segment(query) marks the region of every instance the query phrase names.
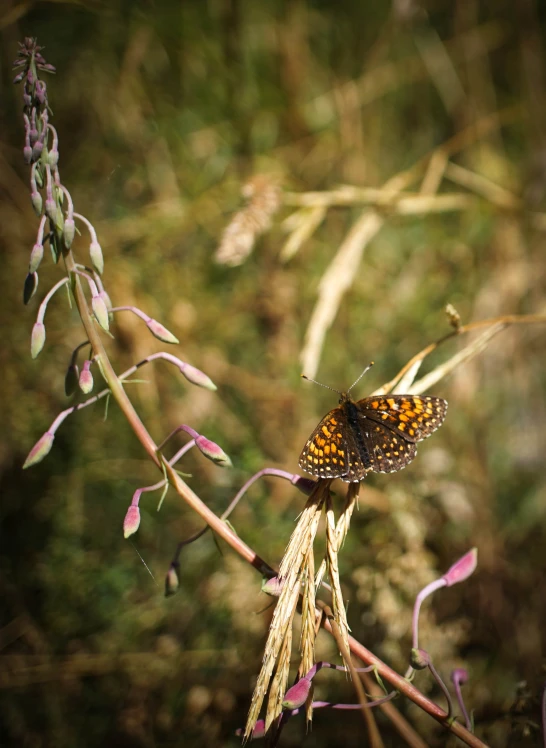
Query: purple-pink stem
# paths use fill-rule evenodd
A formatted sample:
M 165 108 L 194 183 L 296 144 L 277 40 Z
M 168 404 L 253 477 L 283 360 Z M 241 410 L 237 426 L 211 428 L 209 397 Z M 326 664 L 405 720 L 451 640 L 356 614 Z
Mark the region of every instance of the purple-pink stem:
M 80 269 L 76 268 L 74 272 L 86 279 L 89 285 L 91 292 L 92 296 L 95 297 L 99 296 L 99 292 L 95 281 L 90 274 Z
M 67 200 L 67 217 L 73 220 L 75 213 L 74 215 L 73 202 L 71 196 L 67 188 L 60 184 L 60 188 Z
M 464 702 L 461 686 L 467 682 L 468 676 L 467 671 L 462 668 L 457 668 L 452 672 L 451 676 L 457 700 L 465 721 L 466 726 L 469 731 L 472 731 L 472 723 Z
M 431 673 L 444 694 L 447 702 L 448 707 L 447 714 L 447 719 L 451 719 L 450 718 L 453 712 L 453 704 L 451 696 L 449 690 L 437 671 L 434 666 L 431 659 L 429 657 L 428 666 Z
M 68 283 L 69 279 L 65 277 L 59 281 L 52 287 L 43 300 L 39 307 L 36 322 L 43 323 L 47 306 L 49 302 L 52 297 L 60 288 Z
M 443 577 L 432 582 L 420 591 L 416 598 L 412 619 L 412 645 L 414 649 L 418 649 L 418 623 L 420 610 L 423 600 L 439 588 L 447 586 L 445 579 Z
M 102 399 L 111 393 L 111 389 L 107 388 L 83 402 L 69 408 L 61 412 L 53 422 L 48 430 L 49 433 L 54 434 L 59 427 L 69 415 L 97 402 L 98 400 Z M 164 359 L 174 364 L 182 371 L 186 364 L 170 354 L 163 352 L 158 352 L 149 356 L 131 367 L 117 377 L 121 381 L 125 380 L 140 368 L 154 359 Z M 65 278 L 57 284 L 52 291 L 62 284 L 69 281 Z
M 283 478 L 289 480 L 294 486 L 302 479 L 301 476 L 277 469 L 271 468 L 264 468 L 255 474 L 249 479 L 246 482 L 238 492 L 222 516 L 224 518 L 228 516 L 235 508 L 242 497 L 250 487 L 254 483 L 262 477 L 268 475 Z
M 89 220 L 84 216 L 78 213 L 74 212 L 72 217 L 76 218 L 86 224 L 88 230 L 90 234 L 92 242 L 98 242 L 97 235 L 95 229 Z

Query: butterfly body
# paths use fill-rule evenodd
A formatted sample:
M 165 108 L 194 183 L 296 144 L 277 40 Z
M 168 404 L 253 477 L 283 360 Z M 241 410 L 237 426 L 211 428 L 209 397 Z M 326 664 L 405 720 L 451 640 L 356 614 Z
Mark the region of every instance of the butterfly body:
M 447 402 L 440 398 L 427 396 L 397 395 L 369 397 L 354 402 L 347 393 L 341 393 L 339 404 L 322 419 L 308 440 L 300 456 L 299 464 L 305 471 L 322 478 L 340 478 L 346 482 L 358 482 L 364 479 L 367 472 L 394 472 L 403 468 L 413 460 L 416 454 L 416 443 L 430 436 L 443 422 L 447 409 Z

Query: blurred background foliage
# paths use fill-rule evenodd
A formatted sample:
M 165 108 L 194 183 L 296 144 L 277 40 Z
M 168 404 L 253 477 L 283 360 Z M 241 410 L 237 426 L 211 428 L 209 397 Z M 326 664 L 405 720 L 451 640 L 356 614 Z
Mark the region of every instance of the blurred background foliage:
M 182 502 L 170 495 L 157 514 L 158 495 L 143 496 L 141 530 L 126 542 L 120 528 L 133 491 L 158 479 L 116 407 L 94 406 L 67 420 L 47 460 L 22 474 L 23 457 L 66 403 L 62 384 L 71 351 L 83 339 L 78 319 L 60 295 L 48 308 L 46 348 L 35 362 L 29 358 L 29 338 L 38 302 L 22 307 L 22 286 L 36 230 L 22 154 L 21 90 L 11 84 L 18 40 L 35 35 L 58 74 L 48 77 L 49 98 L 60 139 L 60 171 L 78 209 L 94 223 L 106 256 L 105 284 L 115 304 L 135 304 L 166 324 L 182 341 L 174 353 L 208 373 L 219 387 L 216 394 L 192 387 L 159 362 L 139 372 L 147 383 L 130 385 L 135 404 L 157 442 L 179 423 L 188 423 L 222 445 L 233 459 L 234 470 L 221 470 L 194 454 L 183 461 L 192 488 L 219 514 L 248 476 L 267 465 L 294 471 L 301 448 L 318 418 L 337 402 L 333 393 L 300 381 L 300 355 L 322 275 L 364 206 L 333 206 L 290 262 L 280 258 L 291 208 L 285 202 L 245 263 L 230 268 L 213 260 L 224 230 L 244 202 L 240 190 L 256 173 L 267 174 L 287 192 L 324 191 L 341 183 L 376 188 L 477 121 L 497 122 L 455 155 L 454 162 L 517 197 L 518 210 L 478 198 L 468 209 L 405 215 L 392 211 L 366 250 L 327 338 L 316 376 L 336 388 L 347 387 L 371 358 L 377 364 L 357 388 L 361 397 L 387 380 L 416 352 L 449 330 L 443 307 L 454 303 L 464 322 L 506 314 L 544 312 L 546 179 L 545 6 L 535 1 L 374 2 L 282 0 L 260 3 L 239 0 L 28 2 L 5 0 L 0 11 L 1 65 L 0 239 L 2 252 L 2 346 L 0 716 L 2 746 L 238 746 L 234 731 L 243 724 L 271 613 L 255 572 L 207 535 L 183 551 L 178 595 L 165 599 L 162 582 L 177 543 L 202 527 Z M 432 390 L 451 402 L 446 424 L 420 449 L 417 461 L 401 473 L 367 479 L 341 559 L 352 634 L 402 673 L 409 655 L 411 606 L 417 591 L 474 544 L 479 548 L 479 571 L 459 589 L 443 590 L 423 612 L 422 642 L 445 677 L 454 666 L 467 666 L 471 679 L 465 690 L 482 738 L 495 747 L 539 745 L 539 699 L 545 675 L 546 547 L 544 328 L 523 326 L 506 330 L 480 355 Z M 254 486 L 231 519 L 238 533 L 271 563 L 278 564 L 304 499 L 286 482 L 268 479 Z M 321 713 L 307 737 L 302 718 L 292 719 L 282 737 L 283 745 L 362 745 L 364 726 L 360 714 Z M 118 314 L 110 351 L 119 372 L 162 347 L 138 319 Z M 452 744 L 438 725 L 412 705 L 396 702 L 430 746 Z M 354 701 L 348 680 L 325 672 L 317 681 L 317 698 Z M 60 268 L 43 263 L 38 298 L 59 278 Z M 403 744 L 382 712 L 376 713 L 386 746 Z M 429 368 L 459 349 L 455 340 L 425 364 Z M 319 657 L 337 656 L 327 636 L 319 638 Z M 423 673 L 415 683 L 434 698 L 442 699 Z M 444 181 L 439 192 L 467 191 Z

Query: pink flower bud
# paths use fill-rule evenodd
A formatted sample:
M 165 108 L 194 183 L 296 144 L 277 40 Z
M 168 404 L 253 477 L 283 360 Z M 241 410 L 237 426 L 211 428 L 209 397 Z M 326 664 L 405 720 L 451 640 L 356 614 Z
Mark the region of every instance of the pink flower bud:
M 156 320 L 149 318 L 146 322 L 147 327 L 154 336 L 160 340 L 166 343 L 176 344 L 180 342 L 169 330 Z
M 128 509 L 124 521 L 123 526 L 124 538 L 126 539 L 132 535 L 138 530 L 140 523 L 140 512 L 138 506 L 131 505 Z
M 103 299 L 100 295 L 96 295 L 92 297 L 91 303 L 93 312 L 97 321 L 102 328 L 107 332 L 109 328 L 109 319 L 108 310 L 105 303 Z
M 48 161 L 51 167 L 53 168 L 57 166 L 59 159 L 59 154 L 58 149 L 54 146 L 52 146 L 48 153 Z
M 165 596 L 168 597 L 174 595 L 177 591 L 179 587 L 179 580 L 175 565 L 171 564 L 167 573 L 165 580 Z
M 48 198 L 45 202 L 45 211 L 47 215 L 55 226 L 56 223 L 57 215 L 57 206 L 56 201 L 52 198 Z
M 37 289 L 38 285 L 38 274 L 35 272 L 30 272 L 26 277 L 24 285 L 23 298 L 24 304 L 27 305 L 35 293 Z
M 66 249 L 70 249 L 72 245 L 74 239 L 75 233 L 75 225 L 74 221 L 71 217 L 67 217 L 64 222 L 63 229 L 63 238 Z
M 13 78 L 13 84 L 17 84 L 22 81 L 26 74 L 26 70 L 24 70 L 19 73 Z
M 292 710 L 301 707 L 305 702 L 310 692 L 312 683 L 306 678 L 301 678 L 296 684 L 286 691 L 282 704 L 283 708 Z
M 34 273 L 38 268 L 43 258 L 44 249 L 42 243 L 36 243 L 33 247 L 30 257 L 29 266 L 29 273 Z
M 50 451 L 52 447 L 55 435 L 47 431 L 38 441 L 30 451 L 23 465 L 23 470 L 38 463 L 44 459 Z
M 447 587 L 457 583 L 462 582 L 469 578 L 475 570 L 477 566 L 477 548 L 473 548 L 455 563 L 450 568 L 443 577 Z
M 214 391 L 218 388 L 217 387 L 208 376 L 198 369 L 186 363 L 181 369 L 182 374 L 186 377 L 187 380 L 196 385 Z
M 31 200 L 34 211 L 37 216 L 41 216 L 43 207 L 43 200 L 41 194 L 35 189 L 31 194 Z
M 430 657 L 426 651 L 421 649 L 413 648 L 411 652 L 410 663 L 412 667 L 416 670 L 421 670 L 427 668 L 430 662 Z
M 29 145 L 25 145 L 23 152 L 24 160 L 27 165 L 31 164 L 32 160 L 32 147 Z
M 250 738 L 252 740 L 263 738 L 265 735 L 265 721 L 261 719 L 257 721 L 252 731 Z M 238 728 L 235 732 L 236 736 L 240 737 L 244 735 L 244 729 Z
M 38 321 L 34 325 L 32 330 L 31 339 L 31 356 L 34 360 L 38 356 L 42 349 L 45 343 L 46 336 L 46 332 L 45 327 L 43 323 Z
M 94 383 L 92 374 L 90 370 L 90 361 L 86 361 L 84 365 L 80 374 L 78 383 L 81 390 L 84 394 L 88 394 L 92 391 Z
M 195 440 L 196 445 L 203 455 L 215 463 L 223 467 L 231 467 L 232 463 L 230 459 L 222 449 L 215 443 L 207 439 L 206 437 L 199 435 Z
M 104 261 L 101 247 L 97 240 L 91 242 L 89 251 L 90 255 L 91 262 L 95 270 L 102 276 L 104 269 Z
M 44 145 L 41 139 L 38 139 L 34 144 L 32 151 L 32 157 L 33 161 L 38 161 L 42 153 Z
M 277 576 L 271 578 L 263 581 L 261 588 L 263 592 L 273 597 L 279 597 L 285 584 L 284 580 Z

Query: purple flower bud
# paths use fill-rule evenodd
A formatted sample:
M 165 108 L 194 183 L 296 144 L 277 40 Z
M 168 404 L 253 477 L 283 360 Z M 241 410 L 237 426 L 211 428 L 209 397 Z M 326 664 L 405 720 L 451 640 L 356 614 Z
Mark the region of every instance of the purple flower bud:
M 94 382 L 93 381 L 93 376 L 89 368 L 91 363 L 90 361 L 86 361 L 84 365 L 80 374 L 78 383 L 79 387 L 84 394 L 89 394 L 93 389 Z
M 23 94 L 23 101 L 26 107 L 30 107 L 32 103 L 32 98 L 30 94 L 26 92 L 24 93 Z
M 109 331 L 109 319 L 108 310 L 105 303 L 103 299 L 100 295 L 93 296 L 91 301 L 92 309 L 96 319 L 99 324 L 105 331 Z
M 35 89 L 35 93 L 38 100 L 42 105 L 46 103 L 46 86 L 44 82 L 39 80 L 36 85 Z
M 179 580 L 175 565 L 171 564 L 165 578 L 165 596 L 168 597 L 174 595 L 178 591 L 179 585 Z
M 39 136 L 38 130 L 36 128 L 35 124 L 33 123 L 29 131 L 29 135 L 30 145 L 33 147 L 38 140 Z
M 421 649 L 413 648 L 411 652 L 410 663 L 412 667 L 416 670 L 421 670 L 427 668 L 430 662 L 430 658 L 427 652 Z
M 452 682 L 456 685 L 458 684 L 463 685 L 468 681 L 468 672 L 463 668 L 455 668 L 451 674 L 451 678 Z
M 27 80 L 29 85 L 31 86 L 33 85 L 35 81 L 35 77 L 34 74 L 30 68 L 28 71 Z
M 273 597 L 279 597 L 281 593 L 285 583 L 279 576 L 276 576 L 271 578 L 263 581 L 261 588 L 263 592 Z
M 195 440 L 196 445 L 203 455 L 217 464 L 223 467 L 231 467 L 232 463 L 230 459 L 220 447 L 215 443 L 207 439 L 206 437 L 199 435 Z
M 44 145 L 42 141 L 39 139 L 36 141 L 33 146 L 32 153 L 32 160 L 34 161 L 38 161 L 42 153 Z
M 33 208 L 37 216 L 41 216 L 42 212 L 43 204 L 43 200 L 41 195 L 36 189 L 31 194 L 31 200 Z
M 156 320 L 149 318 L 146 322 L 147 327 L 154 336 L 165 343 L 169 343 L 176 344 L 180 342 L 169 330 Z
M 309 496 L 316 487 L 316 481 L 302 476 L 297 476 L 293 483 L 301 492 L 308 496 Z
M 138 530 L 140 523 L 140 512 L 138 506 L 131 505 L 128 509 L 124 520 L 123 525 L 124 538 L 126 539 L 132 535 Z
M 310 692 L 312 683 L 306 678 L 301 678 L 296 684 L 286 691 L 282 703 L 283 709 L 296 709 L 302 706 L 305 702 Z
M 473 548 L 455 563 L 450 568 L 443 577 L 447 587 L 457 583 L 462 582 L 469 578 L 475 570 L 477 566 L 477 548 Z
M 50 451 L 52 447 L 55 435 L 47 431 L 38 441 L 30 451 L 23 465 L 23 470 L 38 463 L 44 459 Z
M 89 251 L 90 255 L 91 262 L 96 271 L 102 276 L 104 269 L 104 261 L 101 247 L 97 240 L 91 242 Z
M 75 233 L 75 224 L 73 218 L 67 217 L 64 222 L 63 231 L 63 238 L 66 249 L 70 249 L 74 239 Z
M 14 83 L 12 84 L 17 84 L 22 81 L 26 74 L 26 70 L 23 70 L 15 76 L 12 82 Z
M 218 388 L 217 387 L 208 376 L 198 369 L 188 364 L 185 364 L 181 371 L 188 381 L 196 385 L 214 391 Z
M 56 69 L 54 65 L 47 63 L 43 64 L 38 64 L 39 69 L 43 70 L 43 71 L 52 73 L 56 73 Z
M 23 152 L 24 160 L 26 164 L 30 164 L 32 161 L 32 152 L 33 154 L 32 147 L 29 145 L 25 145 Z
M 67 369 L 65 377 L 65 392 L 66 396 L 70 396 L 75 393 L 79 385 L 79 371 L 78 367 L 75 363 L 71 363 Z
M 47 215 L 55 226 L 57 217 L 57 205 L 56 201 L 52 198 L 47 198 L 45 202 L 45 211 Z
M 25 305 L 29 303 L 30 300 L 35 293 L 37 289 L 38 285 L 38 276 L 36 272 L 32 272 L 27 274 L 24 285 L 23 300 Z
M 43 258 L 44 249 L 42 243 L 36 243 L 33 247 L 30 257 L 29 266 L 29 273 L 34 273 L 38 268 Z
M 32 331 L 31 338 L 31 356 L 34 360 L 38 356 L 42 349 L 45 343 L 46 336 L 46 332 L 44 324 L 39 321 L 34 324 Z

